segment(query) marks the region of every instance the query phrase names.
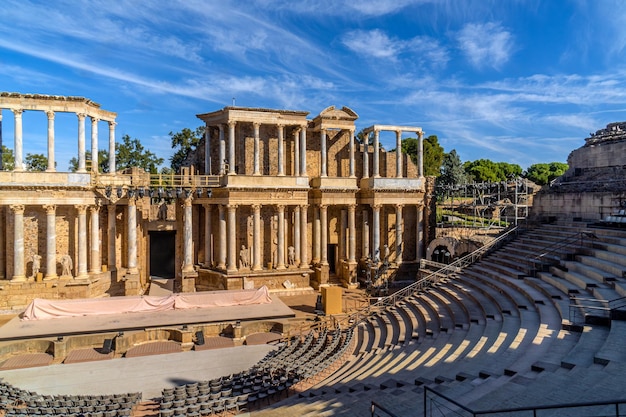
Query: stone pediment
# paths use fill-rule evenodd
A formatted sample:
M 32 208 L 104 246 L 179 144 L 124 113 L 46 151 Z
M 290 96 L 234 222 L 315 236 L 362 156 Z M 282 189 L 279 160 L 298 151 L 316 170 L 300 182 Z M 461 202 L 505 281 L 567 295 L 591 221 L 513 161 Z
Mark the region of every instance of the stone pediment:
M 338 110 L 335 106 L 329 106 L 323 110 L 320 114 L 313 119 L 312 124 L 314 130 L 325 129 L 346 129 L 354 126 L 354 122 L 359 116 L 351 109 L 345 106 Z

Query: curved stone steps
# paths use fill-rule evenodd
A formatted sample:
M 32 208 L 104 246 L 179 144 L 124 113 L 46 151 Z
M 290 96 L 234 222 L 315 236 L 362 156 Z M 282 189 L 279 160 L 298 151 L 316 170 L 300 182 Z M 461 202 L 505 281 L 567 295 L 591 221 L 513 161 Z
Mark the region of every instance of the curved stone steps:
M 404 305 L 396 305 L 393 309 L 394 314 L 396 314 L 400 324 L 401 333 L 399 336 L 397 343 L 403 346 L 408 346 L 413 340 L 413 335 L 415 330 L 414 323 L 416 326 L 417 321 L 414 322 L 412 318 L 409 314 Z
M 365 320 L 362 326 L 364 330 L 364 342 L 361 346 L 360 352 L 368 352 L 372 350 L 376 340 L 379 335 L 375 328 L 373 323 L 369 320 Z
M 597 249 L 604 252 L 626 256 L 626 245 L 622 245 L 618 243 L 611 243 L 601 240 L 602 241 L 597 241 L 592 244 L 593 248 Z
M 497 297 L 501 297 L 505 294 L 505 298 L 501 301 L 510 300 L 506 310 L 503 310 L 504 313 L 508 312 L 512 315 L 515 310 L 518 316 L 523 311 L 534 308 L 530 304 L 530 300 L 522 294 L 509 290 L 508 284 L 496 279 L 482 267 L 473 266 L 463 271 L 463 275 L 480 283 L 485 284 L 484 288 L 490 288 L 495 291 Z
M 624 342 L 626 339 L 626 321 L 611 320 L 610 329 L 608 334 L 604 340 L 603 344 L 599 351 L 594 355 L 594 363 L 601 365 L 607 365 L 611 362 L 622 363 L 626 362 L 626 350 L 624 347 Z
M 453 314 L 449 306 L 443 303 L 438 303 L 435 297 L 431 295 L 436 291 L 431 288 L 420 294 L 421 303 L 425 308 L 429 308 L 431 312 L 431 317 L 437 317 L 439 325 L 439 332 L 446 333 L 451 330 L 454 329 L 455 325 Z
M 413 327 L 413 333 L 412 338 L 415 342 L 421 340 L 425 338 L 427 333 L 426 331 L 427 327 L 427 319 L 422 313 L 422 312 L 412 300 L 415 300 L 411 297 L 403 301 L 398 305 L 403 308 L 411 318 Z
M 554 306 L 559 312 L 562 323 L 570 321 L 569 313 L 570 303 L 568 291 L 563 291 L 560 286 L 556 286 L 544 281 L 539 277 L 537 278 L 528 277 L 523 280 L 529 285 L 541 292 L 551 301 Z M 544 273 L 540 273 L 539 275 Z
M 419 316 L 424 317 L 424 338 L 437 337 L 441 330 L 441 325 L 438 314 L 434 311 L 433 311 L 429 303 L 422 303 L 422 295 L 414 295 L 406 299 L 407 304 L 411 304 L 413 308 L 419 312 Z
M 577 255 L 576 260 L 580 263 L 592 267 L 600 273 L 601 281 L 599 282 L 606 282 L 606 278 L 612 278 L 616 279 L 622 277 L 623 272 L 626 268 L 624 265 L 616 263 L 611 261 L 590 256 L 581 255 Z
M 436 285 L 431 288 L 432 290 L 430 294 L 433 299 L 436 299 L 439 305 L 445 305 L 451 316 L 453 328 L 468 329 L 470 322 L 470 314 L 468 311 L 467 306 L 452 294 L 453 289 L 448 290 L 448 284 L 444 285 Z
M 596 259 L 606 261 L 616 265 L 616 266 L 620 267 L 620 271 L 626 270 L 626 247 L 622 247 L 614 245 L 612 245 L 611 248 L 616 248 L 623 249 L 624 253 L 603 249 L 595 248 L 588 250 L 589 256 L 590 256 Z M 619 272 L 615 275 L 621 275 L 621 272 Z
M 482 311 L 483 315 L 487 320 L 490 319 L 497 321 L 502 321 L 503 315 L 502 308 L 496 299 L 492 295 L 476 286 L 471 281 L 463 281 L 459 279 L 455 279 L 450 282 L 451 286 L 458 289 L 463 294 L 472 298 Z
M 388 338 L 391 337 L 387 323 L 384 318 L 385 312 L 375 312 L 371 317 L 370 315 L 370 320 L 375 328 L 375 335 L 371 349 L 372 350 L 382 349 L 388 346 Z
M 565 262 L 566 270 L 554 267 L 550 268 L 551 273 L 568 281 L 576 285 L 581 290 L 587 291 L 591 295 L 599 300 L 612 300 L 620 297 L 619 293 L 609 284 L 601 281 L 602 277 L 602 272 L 591 266 L 572 261 Z
M 404 321 L 400 315 L 396 312 L 394 307 L 385 310 L 382 315 L 387 324 L 392 326 L 392 332 L 387 331 L 389 336 L 384 346 L 386 348 L 393 346 L 395 346 L 399 344 L 400 339 L 404 340 L 404 335 L 406 331 Z

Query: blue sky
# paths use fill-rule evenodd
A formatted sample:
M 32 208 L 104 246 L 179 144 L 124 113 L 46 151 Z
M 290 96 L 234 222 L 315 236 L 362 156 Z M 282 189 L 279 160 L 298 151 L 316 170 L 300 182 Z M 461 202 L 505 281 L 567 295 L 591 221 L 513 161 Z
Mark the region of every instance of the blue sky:
M 565 161 L 570 151 L 581 146 L 588 135 L 610 122 L 626 120 L 626 77 L 624 48 L 626 44 L 626 2 L 619 0 L 584 1 L 494 0 L 369 0 L 145 1 L 50 1 L 4 0 L 0 13 L 0 91 L 86 97 L 117 113 L 116 139 L 125 134 L 140 139 L 147 148 L 166 159 L 172 154 L 168 132 L 201 125 L 195 114 L 217 110 L 234 102 L 237 106 L 262 107 L 310 111 L 312 118 L 329 105 L 351 107 L 359 116 L 357 130 L 375 123 L 422 126 L 427 135 L 436 134 L 447 152 L 455 148 L 464 162 L 482 158 L 520 164 L 524 169 L 537 162 Z M 69 114 L 56 117 L 57 167 L 63 171 L 76 152 L 77 118 Z M 46 153 L 46 115 L 37 111 L 24 113 L 25 153 Z M 3 111 L 3 144 L 13 148 L 13 116 L 8 110 Z M 108 134 L 105 124 L 99 126 L 100 148 L 106 148 Z M 395 148 L 394 135 L 381 138 L 387 149 Z

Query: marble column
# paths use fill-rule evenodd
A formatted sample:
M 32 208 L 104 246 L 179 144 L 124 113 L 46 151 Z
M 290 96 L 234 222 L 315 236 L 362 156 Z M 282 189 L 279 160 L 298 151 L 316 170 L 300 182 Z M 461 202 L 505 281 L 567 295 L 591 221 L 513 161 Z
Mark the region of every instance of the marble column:
M 424 231 L 423 222 L 423 205 L 416 205 L 416 261 L 422 260 L 423 256 L 423 229 Z
M 116 151 L 115 140 L 115 129 L 116 123 L 112 121 L 108 121 L 109 129 L 109 173 L 113 174 L 116 173 L 116 159 L 115 155 Z
M 301 240 L 300 247 L 300 262 L 299 264 L 300 268 L 307 268 L 309 267 L 307 250 L 308 246 L 307 232 L 308 228 L 307 227 L 308 221 L 307 217 L 308 205 L 302 205 L 300 212 L 300 222 L 301 220 L 300 235 Z
M 236 175 L 235 165 L 236 167 L 235 154 L 235 133 L 236 121 L 228 121 L 229 132 L 228 147 L 229 147 L 228 158 L 228 165 L 229 163 L 228 171 L 228 175 Z
M 77 272 L 76 279 L 83 279 L 88 278 L 87 257 L 87 206 L 83 205 L 77 205 L 76 208 L 78 216 L 78 244 L 77 242 L 78 249 Z
M 254 138 L 253 161 L 253 175 L 260 175 L 260 131 L 260 123 L 253 123 L 254 133 Z
M 24 171 L 23 152 L 23 136 L 22 121 L 22 117 L 23 109 L 13 109 L 14 117 L 14 171 Z
M 224 124 L 218 125 L 219 133 L 219 174 L 222 175 L 226 174 L 224 165 L 226 157 L 226 147 L 224 129 Z
M 379 161 L 380 155 L 379 132 L 380 131 L 376 130 L 374 132 L 374 136 L 373 163 L 373 177 L 380 177 L 380 165 Z
M 347 260 L 348 249 L 347 246 L 347 212 L 344 208 L 339 211 L 339 217 L 338 221 L 339 225 L 339 233 L 338 243 L 339 241 L 338 250 L 338 260 L 341 261 Z
M 380 216 L 381 204 L 376 204 L 372 206 L 373 211 L 372 238 L 372 260 L 375 262 L 379 262 L 381 258 L 380 247 Z
M 301 257 L 300 256 L 301 231 L 300 229 L 301 225 L 300 218 L 300 206 L 295 206 L 294 209 L 293 228 L 294 230 L 293 243 L 295 255 L 295 264 L 296 266 L 300 264 Z
M 213 264 L 212 236 L 212 205 L 208 204 L 203 205 L 205 212 L 205 223 L 204 246 L 204 264 L 205 268 L 210 268 Z
M 81 113 L 77 113 L 78 123 L 78 163 L 77 172 L 86 172 L 85 165 L 85 119 L 86 115 Z
M 210 135 L 210 129 L 208 124 L 206 124 L 204 134 L 205 145 L 204 154 L 204 175 L 211 175 L 211 158 Z
M 424 173 L 423 168 L 423 155 L 424 151 L 423 146 L 423 137 L 424 135 L 422 131 L 418 132 L 418 173 L 419 177 L 423 177 Z
M 396 130 L 396 176 L 397 178 L 401 178 L 403 177 L 402 168 L 403 170 L 402 157 L 402 131 L 398 130 L 397 132 Z
M 14 252 L 14 261 L 13 276 L 11 281 L 16 282 L 22 282 L 26 281 L 25 268 L 24 243 L 24 213 L 25 209 L 24 205 L 11 205 L 10 208 L 12 210 L 14 219 L 14 240 L 13 244 Z
M 362 173 L 363 178 L 369 178 L 369 157 L 368 142 L 367 144 L 369 134 L 366 134 L 364 139 L 363 148 L 363 175 Z
M 348 260 L 350 263 L 356 262 L 356 221 L 355 217 L 356 209 L 356 205 L 352 204 L 348 206 Z
M 91 165 L 92 163 L 91 172 L 99 172 L 98 159 L 98 125 L 99 119 L 95 118 L 96 117 L 91 116 Z
M 54 145 L 55 137 L 55 129 L 54 125 L 55 115 L 54 111 L 47 111 L 46 113 L 48 121 L 47 132 L 47 145 L 48 161 L 48 165 L 46 171 L 51 172 L 56 171 L 55 162 L 55 143 Z
M 136 202 L 134 197 L 128 198 L 127 215 L 127 233 L 128 239 L 127 266 L 129 274 L 138 274 L 137 259 L 137 233 L 136 210 Z
M 299 136 L 299 129 L 295 129 L 293 134 L 294 136 L 294 176 L 300 176 L 300 148 L 299 143 L 300 145 Z
M 355 176 L 355 146 L 354 133 L 353 129 L 348 131 L 349 137 L 349 176 L 352 178 L 356 177 Z
M 182 272 L 191 272 L 194 270 L 193 265 L 193 228 L 192 199 L 190 197 L 183 199 L 183 259 Z
M 6 210 L 5 207 L 0 207 L 0 280 L 6 280 L 6 261 L 7 255 L 6 251 L 7 229 L 7 220 L 5 217 Z M 2 118 L 1 114 L 2 112 L 0 109 L 0 132 L 1 130 L 1 126 Z M 2 164 L 0 164 L 0 170 L 2 170 Z M 1 153 L 0 158 L 1 160 Z
M 320 263 L 323 265 L 328 265 L 327 247 L 328 241 L 328 232 L 327 209 L 328 205 L 320 205 L 320 240 L 321 258 Z
M 320 215 L 318 206 L 313 206 L 313 252 L 312 257 L 313 255 L 312 263 L 317 265 L 320 261 Z
M 370 249 L 370 230 L 369 221 L 368 216 L 369 218 L 368 210 L 364 209 L 362 213 L 363 220 L 362 231 L 362 257 L 365 258 L 370 257 L 371 254 Z
M 107 252 L 108 262 L 108 267 L 109 271 L 117 271 L 116 234 L 117 234 L 116 227 L 117 227 L 116 220 L 116 212 L 117 206 L 114 204 L 108 204 L 107 207 L 107 220 L 108 230 L 107 234 L 108 238 L 108 248 Z
M 236 256 L 237 252 L 236 247 L 236 217 L 237 205 L 230 205 L 230 203 L 227 207 L 227 211 L 228 215 L 227 224 L 228 231 L 227 232 L 227 271 L 231 272 L 233 271 L 237 271 L 237 263 Z
M 399 265 L 402 263 L 403 252 L 402 247 L 403 249 L 403 218 L 402 214 L 403 206 L 404 205 L 398 204 L 395 207 L 396 221 L 395 225 L 396 253 L 396 264 Z
M 97 205 L 89 207 L 90 215 L 90 262 L 90 273 L 98 273 L 102 272 L 102 263 L 100 249 L 101 245 L 100 236 L 100 228 L 99 219 L 100 207 Z
M 320 177 L 327 177 L 327 137 L 325 129 L 321 129 L 320 134 L 321 162 Z
M 274 267 L 277 269 L 285 269 L 285 255 L 284 251 L 285 245 L 285 206 L 278 204 L 277 207 L 278 224 L 277 227 L 277 236 L 276 259 L 276 264 Z
M 218 263 L 217 268 L 224 270 L 226 267 L 227 238 L 226 235 L 227 234 L 225 206 L 220 204 L 218 207 L 218 234 L 219 238 L 218 253 Z
M 278 135 L 277 133 L 278 139 L 278 176 L 285 176 L 284 169 L 284 164 L 285 166 L 284 157 L 284 133 L 285 127 L 281 124 L 277 125 Z
M 307 130 L 306 126 L 303 126 L 300 132 L 300 138 L 301 142 L 300 147 L 301 168 L 300 170 L 301 176 L 308 176 L 306 155 L 307 149 L 306 142 L 307 144 Z
M 261 240 L 261 219 L 260 215 L 261 209 L 261 205 L 255 204 L 251 207 L 253 207 L 253 264 L 252 269 L 257 271 L 263 269 L 261 257 L 262 253 Z

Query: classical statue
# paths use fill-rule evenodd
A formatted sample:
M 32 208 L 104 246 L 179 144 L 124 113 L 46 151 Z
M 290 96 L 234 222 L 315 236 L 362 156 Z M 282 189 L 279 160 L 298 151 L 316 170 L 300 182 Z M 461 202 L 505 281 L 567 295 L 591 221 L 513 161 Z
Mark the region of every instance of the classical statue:
M 157 219 L 158 220 L 167 220 L 168 211 L 167 204 L 163 201 L 160 205 L 158 210 Z
M 41 261 L 42 257 L 38 254 L 34 254 L 32 257 L 32 278 L 36 279 L 41 267 Z
M 61 276 L 70 276 L 72 275 L 73 263 L 72 258 L 67 254 L 61 257 L 62 272 Z
M 387 244 L 385 244 L 384 247 L 384 256 L 383 260 L 384 262 L 388 262 L 390 254 L 390 252 L 389 248 Z
M 295 249 L 293 246 L 289 246 L 288 249 L 288 264 L 291 266 L 295 266 Z
M 245 245 L 241 245 L 240 254 L 239 252 L 240 258 L 240 268 L 249 268 L 249 252 Z

